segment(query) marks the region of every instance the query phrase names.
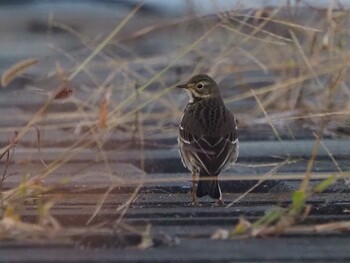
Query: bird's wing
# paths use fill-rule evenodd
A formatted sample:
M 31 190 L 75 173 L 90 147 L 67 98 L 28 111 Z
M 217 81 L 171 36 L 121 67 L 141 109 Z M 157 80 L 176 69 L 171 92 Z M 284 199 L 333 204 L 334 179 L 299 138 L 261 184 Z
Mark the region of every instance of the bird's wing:
M 237 157 L 237 149 L 238 141 L 236 137 L 235 129 L 231 128 L 232 132 L 227 133 L 226 135 L 220 136 L 198 136 L 190 133 L 180 126 L 179 131 L 179 138 L 180 142 L 182 159 L 187 167 L 189 167 L 189 162 L 193 166 L 201 168 L 209 175 L 217 175 L 226 165 L 235 161 Z

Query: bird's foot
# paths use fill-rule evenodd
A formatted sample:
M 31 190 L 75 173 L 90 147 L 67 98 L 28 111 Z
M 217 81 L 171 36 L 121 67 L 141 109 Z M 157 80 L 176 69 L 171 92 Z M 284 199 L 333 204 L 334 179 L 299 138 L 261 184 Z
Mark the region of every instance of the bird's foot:
M 222 199 L 218 199 L 215 203 L 214 205 L 218 206 L 222 206 L 226 204 L 224 202 Z
M 197 201 L 196 195 L 194 195 L 196 194 L 192 195 L 192 200 L 191 205 L 195 207 L 201 206 Z
M 196 201 L 195 201 L 190 204 L 194 207 L 197 207 L 202 206 Z

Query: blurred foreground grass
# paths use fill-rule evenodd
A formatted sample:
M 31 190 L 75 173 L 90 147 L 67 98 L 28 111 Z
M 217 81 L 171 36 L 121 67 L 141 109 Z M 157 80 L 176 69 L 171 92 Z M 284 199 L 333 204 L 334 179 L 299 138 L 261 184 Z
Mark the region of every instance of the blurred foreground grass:
M 51 44 L 56 55 L 52 57 L 34 57 L 40 64 L 24 66 L 20 63 L 3 74 L 4 106 L 9 99 L 13 105 L 19 104 L 26 109 L 14 118 L 11 114 L 2 116 L 2 121 L 10 124 L 0 128 L 1 138 L 14 137 L 0 150 L 4 181 L 8 175 L 6 168 L 16 162 L 16 147 L 21 147 L 21 141 L 30 130 L 35 134 L 34 144 L 40 153 L 42 134 L 61 130 L 74 135 L 75 140 L 57 160 L 46 164 L 44 156 L 38 160 L 43 164 L 42 170 L 35 173 L 25 171 L 19 176 L 24 180 L 14 189 L 2 189 L 1 198 L 1 238 L 21 238 L 17 231 L 33 229 L 23 236 L 51 236 L 61 228 L 59 224 L 49 213 L 55 199 L 45 195 L 58 185 L 42 185 L 43 180 L 51 175 L 60 167 L 73 160 L 79 151 L 88 148 L 93 149 L 102 161 L 111 179 L 115 177 L 103 149 L 112 135 L 132 137 L 135 144 L 118 145 L 115 150 L 135 147 L 140 149 L 140 168 L 144 166 L 142 152 L 147 146 L 143 141 L 149 136 L 155 134 L 169 134 L 175 137 L 180 116 L 188 98 L 173 87 L 199 72 L 210 74 L 219 84 L 226 102 L 240 121 L 240 129 L 253 131 L 263 124 L 271 127 L 271 136 L 276 140 L 293 139 L 299 135 L 293 133 L 307 127 L 318 148 L 324 135 L 333 137 L 349 135 L 350 95 L 348 69 L 350 63 L 349 42 L 349 16 L 347 11 L 319 10 L 308 8 L 297 9 L 289 7 L 259 10 L 240 10 L 203 17 L 163 18 L 147 19 L 148 25 L 143 25 L 142 18 L 138 16 L 139 6 L 122 19 L 111 32 L 94 32 L 84 35 L 53 16 L 49 19 L 47 35 L 54 34 L 56 28 L 62 29 L 72 42 L 79 44 L 67 51 L 56 43 Z M 285 214 L 294 217 L 303 213 L 307 199 L 313 193 L 308 186 L 310 173 L 317 151 L 313 152 L 301 187 L 294 197 L 290 213 L 279 214 L 279 218 L 285 219 Z M 28 225 L 20 220 L 21 210 L 26 203 L 35 201 L 38 205 L 38 223 Z M 140 182 L 127 202 L 117 209 L 122 214 L 113 224 L 117 226 L 144 183 Z M 121 183 L 112 179 L 110 187 L 97 203 L 97 207 L 92 217 L 97 215 L 109 193 Z M 26 86 L 21 88 L 15 79 L 22 79 Z M 64 184 L 71 179 L 69 175 L 58 184 Z M 322 186 L 335 182 L 327 178 Z M 27 75 L 19 76 L 23 69 L 28 70 Z M 56 146 L 60 146 L 60 138 L 56 138 Z M 8 225 L 15 226 L 16 232 Z M 275 217 L 270 223 L 278 221 Z

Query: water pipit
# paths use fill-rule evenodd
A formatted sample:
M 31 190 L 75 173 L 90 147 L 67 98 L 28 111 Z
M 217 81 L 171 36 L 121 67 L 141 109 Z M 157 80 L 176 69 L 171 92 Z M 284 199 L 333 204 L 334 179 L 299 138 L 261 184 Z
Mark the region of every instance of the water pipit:
M 207 195 L 216 200 L 219 204 L 223 204 L 222 198 L 222 194 L 218 180 L 218 174 L 237 160 L 238 153 L 237 123 L 231 112 L 226 108 L 217 84 L 212 78 L 204 74 L 200 74 L 192 77 L 186 84 L 177 86 L 186 90 L 189 96 L 189 101 L 184 110 L 184 114 L 179 127 L 179 137 L 178 135 L 179 150 L 184 166 L 192 172 L 192 203 L 196 204 L 196 197 L 200 198 Z M 198 177 L 197 188 L 195 186 Z

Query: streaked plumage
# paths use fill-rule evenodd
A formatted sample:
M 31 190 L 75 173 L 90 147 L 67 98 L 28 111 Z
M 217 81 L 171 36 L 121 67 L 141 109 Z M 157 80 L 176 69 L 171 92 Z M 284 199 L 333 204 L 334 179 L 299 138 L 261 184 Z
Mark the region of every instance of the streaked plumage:
M 222 196 L 220 187 L 217 178 L 220 172 L 236 161 L 238 154 L 238 145 L 236 120 L 232 114 L 225 106 L 216 82 L 204 73 L 193 77 L 184 85 L 177 86 L 186 89 L 189 95 L 190 99 L 185 109 L 179 128 L 179 135 L 178 139 L 181 158 L 183 163 L 192 173 L 193 179 L 197 175 L 199 179 L 196 194 L 197 197 L 208 195 L 215 199 L 221 200 Z M 193 201 L 195 202 L 194 191 L 193 193 Z

